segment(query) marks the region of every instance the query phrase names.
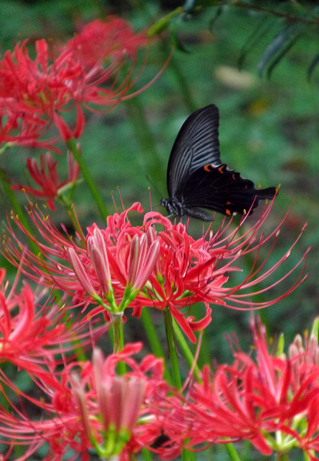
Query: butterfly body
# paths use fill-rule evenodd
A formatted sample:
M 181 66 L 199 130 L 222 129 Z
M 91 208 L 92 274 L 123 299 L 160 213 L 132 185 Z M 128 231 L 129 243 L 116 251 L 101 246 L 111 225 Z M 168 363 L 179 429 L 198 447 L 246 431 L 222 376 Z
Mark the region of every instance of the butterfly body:
M 276 188 L 272 187 L 265 189 L 256 189 L 252 181 L 244 178 L 236 171 L 229 169 L 227 165 L 222 163 L 220 158 L 218 134 L 219 114 L 216 105 L 210 105 L 193 112 L 184 123 L 174 143 L 170 156 L 167 173 L 167 183 L 169 198 L 161 200 L 161 204 L 166 207 L 169 215 L 180 216 L 191 216 L 206 221 L 213 221 L 213 216 L 200 208 L 204 208 L 227 215 L 252 213 L 253 209 L 258 206 L 259 200 L 272 199 L 276 193 Z

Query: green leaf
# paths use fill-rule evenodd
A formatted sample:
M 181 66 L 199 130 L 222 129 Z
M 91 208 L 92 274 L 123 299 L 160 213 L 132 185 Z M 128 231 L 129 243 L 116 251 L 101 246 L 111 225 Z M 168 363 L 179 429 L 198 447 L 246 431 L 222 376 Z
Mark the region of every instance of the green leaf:
M 299 24 L 294 23 L 289 25 L 281 32 L 277 35 L 266 49 L 258 64 L 258 67 L 257 67 L 259 75 L 262 76 L 264 70 L 269 64 L 270 66 L 267 73 L 268 78 L 274 68 L 294 44 L 300 36 L 299 28 Z
M 319 63 L 319 53 L 317 53 L 311 62 L 307 71 L 307 78 L 309 82 L 310 82 L 312 75 L 315 69 Z
M 271 77 L 272 72 L 276 66 L 288 52 L 293 46 L 301 36 L 301 33 L 299 33 L 292 39 L 288 46 L 284 47 L 281 52 L 278 55 L 276 58 L 269 67 L 267 71 L 267 78 L 270 79 Z
M 185 53 L 190 53 L 190 51 L 180 40 L 177 35 L 174 31 L 170 30 L 170 36 L 173 47 L 174 46 L 180 51 L 184 52 Z
M 213 34 L 212 29 L 215 23 L 219 18 L 223 12 L 223 7 L 218 7 L 215 14 L 211 20 L 210 18 L 209 25 L 209 31 Z
M 165 16 L 161 18 L 149 27 L 148 32 L 147 34 L 149 38 L 154 37 L 152 36 L 157 35 L 164 30 L 168 28 L 175 19 L 176 17 L 180 16 L 183 12 L 183 11 L 182 7 L 179 7 Z
M 248 54 L 254 47 L 269 31 L 273 26 L 273 22 L 266 22 L 263 16 L 261 20 L 258 24 L 254 30 L 250 35 L 241 49 L 237 64 L 239 69 L 242 69 L 245 59 Z

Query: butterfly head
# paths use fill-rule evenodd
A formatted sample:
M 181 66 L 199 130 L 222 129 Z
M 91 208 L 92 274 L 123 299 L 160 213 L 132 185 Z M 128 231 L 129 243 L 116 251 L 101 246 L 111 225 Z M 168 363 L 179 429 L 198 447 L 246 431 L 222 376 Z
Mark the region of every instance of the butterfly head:
M 167 211 L 169 216 L 180 216 L 180 217 L 184 215 L 184 212 L 182 204 L 178 201 L 171 198 L 169 199 L 163 199 L 165 198 L 161 199 L 160 204 L 165 207 Z

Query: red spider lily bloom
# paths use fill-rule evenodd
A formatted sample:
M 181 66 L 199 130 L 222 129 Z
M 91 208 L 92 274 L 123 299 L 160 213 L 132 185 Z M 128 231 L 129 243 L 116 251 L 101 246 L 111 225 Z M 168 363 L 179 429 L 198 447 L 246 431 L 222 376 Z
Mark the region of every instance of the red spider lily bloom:
M 273 204 L 268 204 L 259 220 L 242 236 L 238 236 L 238 231 L 242 224 L 226 236 L 229 224 L 225 225 L 225 221 L 215 234 L 210 233 L 197 240 L 193 239 L 182 224 L 175 225 L 158 213 L 146 213 L 143 226 L 132 226 L 127 216 L 130 210 L 142 211 L 140 204 L 136 203 L 129 209 L 120 214 L 108 217 L 106 229 L 97 230 L 96 224 L 89 228 L 87 238 L 81 230 L 78 244 L 59 232 L 50 219 L 31 206 L 30 216 L 45 242 L 40 244 L 37 238 L 29 234 L 17 217 L 12 217 L 21 230 L 38 245 L 43 256 L 36 256 L 26 249 L 23 270 L 31 279 L 60 289 L 74 295 L 77 302 L 93 302 L 101 305 L 97 312 L 105 309 L 111 312 L 115 304 L 121 310 L 128 306 L 133 307 L 133 315 L 139 317 L 142 307 L 148 306 L 160 309 L 169 308 L 172 315 L 190 339 L 196 341 L 194 332 L 204 328 L 210 322 L 211 310 L 207 303 L 219 304 L 236 309 L 257 309 L 271 305 L 291 292 L 303 281 L 304 265 L 297 280 L 288 291 L 275 299 L 259 303 L 252 301 L 253 297 L 275 286 L 288 276 L 298 265 L 291 270 L 282 278 L 269 286 L 253 293 L 251 289 L 271 275 L 289 256 L 291 249 L 272 267 L 262 273 L 265 262 L 256 269 L 256 260 L 261 246 L 273 238 L 272 252 L 281 224 L 267 237 L 262 236 L 258 239 L 257 234 L 268 216 Z M 11 263 L 17 265 L 21 258 L 22 246 L 9 223 L 7 227 L 12 239 L 5 238 L 5 254 Z M 229 287 L 228 283 L 233 271 L 240 272 L 240 257 L 253 252 L 257 254 L 251 269 L 241 282 Z M 198 302 L 206 302 L 206 313 L 202 319 L 197 321 L 189 313 L 190 306 Z M 306 253 L 301 261 L 306 260 Z
M 94 434 L 96 428 L 96 424 L 92 425 L 90 421 L 89 406 L 86 397 L 85 390 L 78 375 L 72 376 L 73 388 L 76 394 L 83 422 L 88 438 L 93 444 L 100 457 L 105 457 L 116 456 L 120 454 L 128 443 L 130 439 L 140 413 L 140 409 L 145 396 L 145 391 L 146 383 L 144 379 L 139 377 L 134 377 L 128 378 L 124 376 L 118 377 L 106 372 L 107 365 L 104 368 L 104 359 L 101 351 L 97 348 L 93 354 L 93 362 L 94 382 L 98 411 L 103 432 L 103 443 L 99 443 L 100 436 Z
M 95 448 L 99 455 L 112 451 L 122 454 L 121 459 L 126 459 L 126 455 L 137 453 L 144 447 L 152 443 L 159 434 L 162 426 L 157 421 L 158 431 L 153 430 L 159 415 L 153 413 L 152 407 L 167 399 L 168 387 L 163 378 L 163 361 L 149 354 L 138 364 L 131 356 L 141 351 L 142 343 L 128 344 L 119 354 L 111 354 L 104 361 L 99 352 L 95 354 L 95 363 L 70 363 L 59 376 L 46 374 L 39 377 L 35 376 L 34 381 L 44 396 L 38 400 L 27 395 L 16 388 L 0 370 L 0 379 L 4 395 L 11 407 L 10 411 L 0 405 L 0 427 L 1 443 L 16 446 L 21 445 L 27 447 L 26 454 L 19 457 L 19 461 L 29 459 L 45 442 L 50 448 L 46 459 L 61 459 L 70 448 L 85 461 L 89 461 L 88 449 Z M 127 373 L 119 378 L 116 374 L 117 362 L 124 362 L 129 369 Z M 19 405 L 13 405 L 5 388 L 19 395 Z M 31 405 L 31 411 L 41 411 L 41 419 L 27 416 Z M 24 402 L 28 402 L 28 412 Z M 121 437 L 117 439 L 117 432 Z
M 134 76 L 134 57 L 138 46 L 145 46 L 146 40 L 143 34 L 133 34 L 130 25 L 121 20 L 113 17 L 106 22 L 94 21 L 86 26 L 81 33 L 67 43 L 57 55 L 50 54 L 48 44 L 44 39 L 36 41 L 36 56 L 33 60 L 29 55 L 26 41 L 16 45 L 13 51 L 6 51 L 0 65 L 0 146 L 2 142 L 55 149 L 52 145 L 59 140 L 59 136 L 43 140 L 43 136 L 52 125 L 57 128 L 62 139 L 78 138 L 82 133 L 85 122 L 83 111 L 83 106 L 92 110 L 91 104 L 110 107 L 117 104 L 126 94 L 135 82 L 138 76 Z M 63 117 L 64 113 L 71 110 L 75 113 L 75 124 L 70 126 Z M 128 66 L 123 80 L 119 74 L 124 64 Z
M 290 358 L 275 352 L 269 352 L 264 325 L 252 323 L 256 359 L 240 351 L 234 353 L 235 360 L 233 365 L 220 365 L 213 377 L 206 367 L 203 373 L 203 383 L 194 385 L 190 391 L 188 403 L 193 424 L 189 434 L 191 446 L 203 443 L 225 443 L 247 439 L 264 455 L 270 455 L 273 451 L 286 452 L 295 447 L 299 447 L 307 452 L 312 460 L 311 450 L 319 451 L 319 418 L 318 414 L 319 392 L 319 366 L 312 363 L 311 354 L 309 350 Z M 313 337 L 312 341 L 318 342 Z
M 48 151 L 44 157 L 42 153 L 40 156 L 40 169 L 35 159 L 27 158 L 27 167 L 31 177 L 40 188 L 39 190 L 31 187 L 20 185 L 11 185 L 12 189 L 19 190 L 24 190 L 29 195 L 45 199 L 50 210 L 57 211 L 53 200 L 58 197 L 67 185 L 71 188 L 78 178 L 80 170 L 77 163 L 73 158 L 69 151 L 68 154 L 68 179 L 61 181 L 57 171 L 57 161 L 54 161 L 50 153 Z
M 10 291 L 6 296 L 6 289 L 0 285 L 0 362 L 9 361 L 30 372 L 38 371 L 38 364 L 51 364 L 54 356 L 61 356 L 62 352 L 73 351 L 74 340 L 81 341 L 81 348 L 92 344 L 93 340 L 97 338 L 106 331 L 106 325 L 99 326 L 92 324 L 90 329 L 81 324 L 80 319 L 75 317 L 62 302 L 58 303 L 49 300 L 46 305 L 38 308 L 39 296 L 34 293 L 28 284 L 24 283 L 21 293 L 17 293 L 15 289 L 18 279 L 17 277 Z M 2 271 L 2 279 L 6 271 Z
M 26 45 L 26 41 L 16 46 L 13 52 L 6 52 L 0 64 L 0 112 L 2 124 L 0 134 L 0 142 L 9 142 L 33 146 L 44 146 L 38 140 L 47 130 L 53 121 L 60 131 L 63 138 L 67 139 L 72 136 L 77 137 L 81 134 L 84 123 L 83 113 L 78 105 L 76 126 L 73 130 L 67 129 L 60 113 L 70 109 L 70 104 L 74 104 L 73 93 L 78 90 L 78 82 L 83 80 L 83 70 L 79 63 L 72 60 L 70 51 L 65 51 L 58 57 L 50 62 L 48 46 L 45 40 L 36 41 L 36 55 L 34 60 L 30 59 Z M 52 139 L 43 144 L 47 146 L 55 140 Z
M 78 34 L 65 45 L 65 48 L 71 49 L 78 60 L 83 64 L 85 68 L 93 68 L 98 62 L 102 67 L 109 57 L 116 57 L 122 59 L 124 54 L 135 57 L 138 47 L 147 45 L 148 41 L 146 34 L 142 33 L 135 34 L 130 24 L 120 18 L 113 16 L 108 16 L 105 21 L 99 20 L 95 20 L 84 26 Z

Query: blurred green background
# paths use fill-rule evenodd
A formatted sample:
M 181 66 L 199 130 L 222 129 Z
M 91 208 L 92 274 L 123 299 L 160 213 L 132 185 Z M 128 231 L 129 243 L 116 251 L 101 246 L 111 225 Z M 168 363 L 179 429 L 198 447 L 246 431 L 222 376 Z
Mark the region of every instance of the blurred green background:
M 281 221 L 294 200 L 293 209 L 282 227 L 278 243 L 267 264 L 267 269 L 282 257 L 297 237 L 304 223 L 308 222 L 308 228 L 288 259 L 269 280 L 271 284 L 291 269 L 301 258 L 308 247 L 312 245 L 307 267 L 309 278 L 294 293 L 262 313 L 272 335 L 285 331 L 288 341 L 309 327 L 317 312 L 318 287 L 317 280 L 318 266 L 319 206 L 318 188 L 319 176 L 319 69 L 314 71 L 309 82 L 307 74 L 312 61 L 319 51 L 318 24 L 304 21 L 317 13 L 315 2 L 251 2 L 252 8 L 236 7 L 217 8 L 214 2 L 206 1 L 202 9 L 199 1 L 194 11 L 178 16 L 150 48 L 145 67 L 133 89 L 137 90 L 148 83 L 162 68 L 170 52 L 172 36 L 184 50 L 176 49 L 167 68 L 152 86 L 130 101 L 122 103 L 109 113 L 102 115 L 87 113 L 87 122 L 81 142 L 83 155 L 104 197 L 110 213 L 114 211 L 110 193 L 119 186 L 126 207 L 139 200 L 146 211 L 150 208 L 148 187 L 151 186 L 153 208 L 166 214 L 165 210 L 158 206 L 161 196 L 166 197 L 166 167 L 173 142 L 183 122 L 192 111 L 214 102 L 220 109 L 220 138 L 222 161 L 263 187 L 281 185 L 280 193 L 264 229 L 266 234 Z M 175 1 L 97 1 L 81 0 L 28 1 L 0 0 L 0 44 L 2 54 L 16 42 L 28 38 L 31 48 L 34 41 L 43 37 L 57 42 L 71 37 L 79 24 L 114 13 L 132 23 L 136 31 L 145 29 L 183 3 Z M 212 323 L 209 327 L 205 347 L 211 350 L 215 359 L 227 360 L 230 356 L 224 334 L 235 330 L 245 350 L 251 339 L 248 326 L 249 314 L 214 306 Z M 28 156 L 39 156 L 40 151 L 14 148 L 1 155 L 0 165 L 12 183 L 27 183 L 25 161 Z M 83 229 L 95 222 L 103 225 L 86 187 L 83 183 L 75 189 L 74 202 Z M 298 275 L 298 271 L 287 280 L 264 295 L 264 299 L 275 298 L 290 288 Z M 2 190 L 0 190 L 0 217 L 3 222 L 11 208 Z M 126 339 L 138 339 L 139 322 L 130 318 L 132 329 L 126 324 Z M 267 61 L 265 53 L 279 36 L 285 45 Z M 66 212 L 58 205 L 58 212 L 50 214 L 56 224 L 69 222 Z M 202 222 L 192 220 L 190 231 L 194 236 L 202 236 Z M 62 178 L 66 167 L 66 156 L 61 156 L 58 163 Z M 297 38 L 289 36 L 291 24 L 298 26 Z M 6 267 L 10 277 L 14 272 L 0 255 L 0 264 Z M 281 14 L 274 15 L 257 9 L 260 5 Z M 287 21 L 287 16 L 299 16 L 301 22 Z M 217 217 L 212 228 L 217 229 L 222 217 Z M 253 223 L 261 213 L 257 210 L 250 219 Z M 258 75 L 258 64 L 265 66 L 262 75 Z M 22 205 L 26 201 L 22 193 L 17 193 Z M 121 203 L 115 191 L 115 199 L 119 207 Z M 287 42 L 283 33 L 287 30 Z M 140 59 L 144 63 L 145 53 Z M 157 191 L 150 181 L 162 192 Z M 266 74 L 272 70 L 270 78 Z

